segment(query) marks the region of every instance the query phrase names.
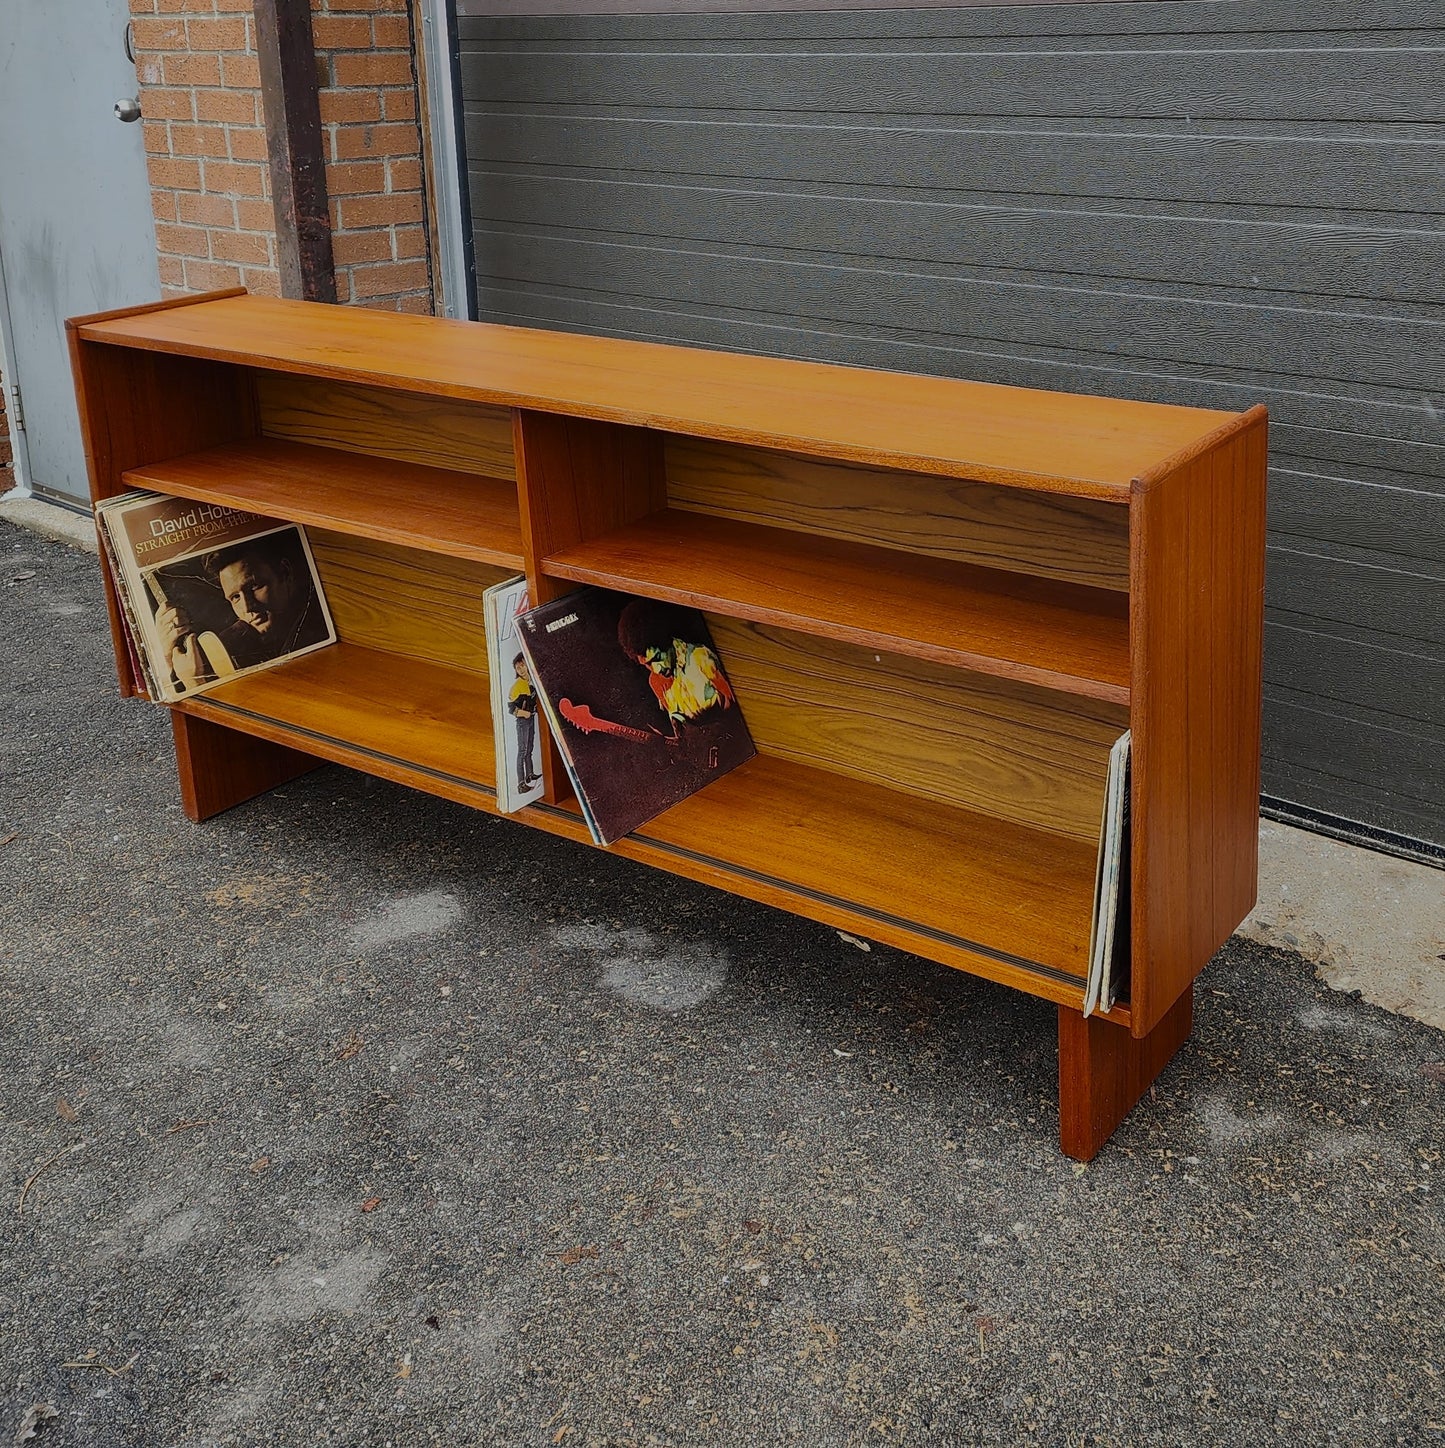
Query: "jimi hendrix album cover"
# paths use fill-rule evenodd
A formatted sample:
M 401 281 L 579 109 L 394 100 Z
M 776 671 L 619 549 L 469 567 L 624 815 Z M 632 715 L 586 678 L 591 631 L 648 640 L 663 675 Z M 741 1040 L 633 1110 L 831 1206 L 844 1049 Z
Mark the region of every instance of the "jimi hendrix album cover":
M 598 844 L 612 843 L 753 756 L 755 747 L 702 614 L 698 610 L 589 587 L 522 614 L 520 640 L 549 722 Z

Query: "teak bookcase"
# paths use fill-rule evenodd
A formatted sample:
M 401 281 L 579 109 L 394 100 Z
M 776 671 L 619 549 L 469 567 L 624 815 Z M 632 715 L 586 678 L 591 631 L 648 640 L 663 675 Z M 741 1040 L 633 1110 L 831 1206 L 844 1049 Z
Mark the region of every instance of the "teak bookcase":
M 1191 1031 L 1192 979 L 1254 904 L 1256 887 L 1266 426 L 1263 408 L 1237 415 L 220 293 L 68 324 L 94 498 L 140 486 L 306 524 L 342 640 L 336 647 L 217 688 L 172 709 L 183 803 L 198 821 L 329 759 L 484 809 L 496 808 L 481 593 L 493 580 L 523 570 L 538 601 L 589 582 L 705 609 L 761 754 L 615 847 L 619 853 L 1042 996 L 1058 1005 L 1062 1147 L 1078 1159 L 1092 1156 Z M 1106 1018 L 1081 1016 L 1107 750 L 1124 727 L 1133 729 L 1131 967 L 1126 997 Z M 582 842 L 587 831 L 553 754 L 544 799 L 515 818 Z M 112 597 L 121 689 L 135 691 Z

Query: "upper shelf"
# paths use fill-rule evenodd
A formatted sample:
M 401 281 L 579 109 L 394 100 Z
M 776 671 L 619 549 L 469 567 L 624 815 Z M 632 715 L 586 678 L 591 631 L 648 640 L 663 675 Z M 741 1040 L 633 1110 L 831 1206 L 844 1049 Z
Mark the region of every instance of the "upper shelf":
M 130 469 L 123 476 L 128 485 L 204 502 L 254 511 L 270 517 L 521 570 L 522 544 L 516 487 L 496 479 L 275 439 L 257 438 Z
M 909 471 L 1127 503 L 1135 483 L 1241 421 L 1238 414 L 622 340 L 231 294 L 133 314 L 73 321 L 82 339 L 613 422 Z
M 726 614 L 1121 704 L 1129 703 L 1128 600 L 1126 595 L 887 549 L 675 510 L 661 510 L 627 526 L 546 557 L 542 566 L 551 576 L 639 593 Z

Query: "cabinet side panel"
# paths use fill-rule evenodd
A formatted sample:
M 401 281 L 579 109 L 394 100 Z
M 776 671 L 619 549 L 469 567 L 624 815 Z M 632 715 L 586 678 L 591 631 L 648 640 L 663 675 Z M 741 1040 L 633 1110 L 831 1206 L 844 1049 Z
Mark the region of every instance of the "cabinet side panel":
M 1266 422 L 1263 409 L 1255 409 L 1209 451 L 1191 458 L 1138 492 L 1131 509 L 1131 614 L 1133 777 L 1132 1025 L 1135 1036 L 1145 1035 L 1161 1020 L 1252 906 L 1256 898 L 1262 661 Z

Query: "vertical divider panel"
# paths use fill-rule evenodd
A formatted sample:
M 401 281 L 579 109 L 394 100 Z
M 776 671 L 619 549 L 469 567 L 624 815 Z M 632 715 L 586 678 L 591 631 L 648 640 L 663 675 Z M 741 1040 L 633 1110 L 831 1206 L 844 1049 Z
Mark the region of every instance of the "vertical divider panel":
M 578 585 L 546 575 L 545 560 L 553 553 L 639 519 L 667 505 L 667 494 L 662 437 L 650 430 L 520 409 L 513 412 L 513 435 L 525 566 L 531 600 L 535 606 L 574 590 Z M 546 801 L 554 803 L 570 794 L 564 767 L 545 727 L 542 752 Z
M 1137 484 L 1131 506 L 1131 725 L 1133 733 L 1132 1030 L 1136 1038 L 1149 1034 L 1254 905 L 1257 891 L 1265 505 L 1266 416 L 1258 407 Z

